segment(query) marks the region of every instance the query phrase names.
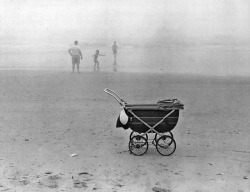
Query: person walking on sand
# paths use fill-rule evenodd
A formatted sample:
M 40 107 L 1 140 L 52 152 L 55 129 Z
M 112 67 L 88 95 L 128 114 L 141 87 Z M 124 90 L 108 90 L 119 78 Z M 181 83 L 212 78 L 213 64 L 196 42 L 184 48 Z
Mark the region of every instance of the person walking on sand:
M 82 54 L 80 46 L 78 46 L 78 41 L 74 41 L 74 44 L 68 51 L 72 58 L 72 70 L 73 74 L 75 70 L 75 65 L 77 65 L 77 70 L 79 73 L 80 62 L 80 58 L 82 61 Z
M 115 40 L 113 46 L 112 44 L 112 49 L 115 60 L 116 58 L 118 47 L 116 43 L 116 42 Z
M 93 55 L 91 56 L 94 57 L 94 71 L 97 69 L 98 72 L 100 69 L 99 65 L 99 61 L 97 60 L 98 58 L 98 56 L 106 56 L 104 55 L 99 54 L 99 50 L 96 50 L 96 53 Z

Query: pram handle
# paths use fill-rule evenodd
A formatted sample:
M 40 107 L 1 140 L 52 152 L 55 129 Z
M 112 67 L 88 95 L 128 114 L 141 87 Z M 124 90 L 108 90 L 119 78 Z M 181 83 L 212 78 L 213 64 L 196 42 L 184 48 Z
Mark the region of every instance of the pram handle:
M 105 92 L 108 94 L 112 96 L 118 101 L 120 105 L 124 107 L 126 103 L 122 98 L 121 100 L 121 97 L 115 92 L 114 91 L 107 88 L 105 88 L 104 91 Z

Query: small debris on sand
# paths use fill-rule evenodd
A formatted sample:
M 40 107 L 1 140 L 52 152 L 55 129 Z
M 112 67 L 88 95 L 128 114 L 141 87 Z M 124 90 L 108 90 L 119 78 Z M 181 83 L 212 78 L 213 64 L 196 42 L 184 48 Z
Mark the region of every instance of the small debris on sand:
M 81 172 L 77 174 L 80 175 L 88 175 L 93 176 L 93 175 L 87 172 Z
M 223 175 L 225 173 L 218 173 L 215 175 Z
M 117 152 L 117 154 L 121 154 L 129 152 L 126 150 L 124 151 Z
M 21 179 L 20 182 L 24 184 L 22 185 L 27 185 L 31 182 L 29 180 L 25 179 Z
M 74 184 L 78 184 L 82 182 L 79 180 L 74 180 L 73 182 Z
M 74 153 L 69 156 L 73 157 L 78 156 L 76 155 L 78 154 Z
M 165 189 L 158 187 L 154 187 L 151 189 L 155 192 L 171 192 L 171 190 Z
M 13 188 L 7 188 L 2 190 L 1 191 L 1 192 L 6 191 L 8 191 L 12 189 Z

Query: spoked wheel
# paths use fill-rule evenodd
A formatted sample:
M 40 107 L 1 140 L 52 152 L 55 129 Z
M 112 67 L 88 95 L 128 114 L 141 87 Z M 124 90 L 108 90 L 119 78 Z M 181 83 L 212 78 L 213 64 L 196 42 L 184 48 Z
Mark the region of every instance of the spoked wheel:
M 130 135 L 130 140 L 131 140 L 133 136 L 137 136 L 138 134 L 140 136 L 144 133 L 140 133 L 133 131 L 132 131 Z M 147 134 L 144 136 L 142 136 L 146 138 L 147 141 L 148 139 L 148 135 Z
M 167 136 L 169 135 L 163 135 L 165 136 L 161 136 L 157 141 L 156 144 L 156 148 L 159 153 L 164 156 L 168 156 L 172 154 L 176 149 L 176 143 L 173 137 Z
M 169 136 L 173 138 L 175 137 L 173 136 L 172 132 L 166 132 L 162 134 L 165 134 L 163 135 Z M 156 133 L 155 132 L 155 136 L 154 140 L 156 141 L 162 136 L 160 135 Z
M 153 144 L 156 145 L 157 140 L 162 136 L 156 133 L 155 134 L 155 138 L 154 136 Z M 172 132 L 166 132 L 162 133 L 163 135 L 172 137 L 174 139 Z
M 134 136 L 130 139 L 129 144 L 129 149 L 131 153 L 137 156 L 140 156 L 146 153 L 148 149 L 148 144 L 147 139 L 146 139 L 143 137 L 139 135 L 135 135 L 137 136 Z

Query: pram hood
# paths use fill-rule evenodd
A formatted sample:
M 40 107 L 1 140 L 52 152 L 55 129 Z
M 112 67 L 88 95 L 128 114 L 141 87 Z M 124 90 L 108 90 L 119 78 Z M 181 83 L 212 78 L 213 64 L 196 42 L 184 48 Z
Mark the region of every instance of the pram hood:
M 174 109 L 172 108 L 179 109 L 184 109 L 184 104 L 183 104 L 177 99 L 168 99 L 164 100 L 161 100 L 157 102 L 157 104 L 159 108 L 160 109 L 165 110 Z

